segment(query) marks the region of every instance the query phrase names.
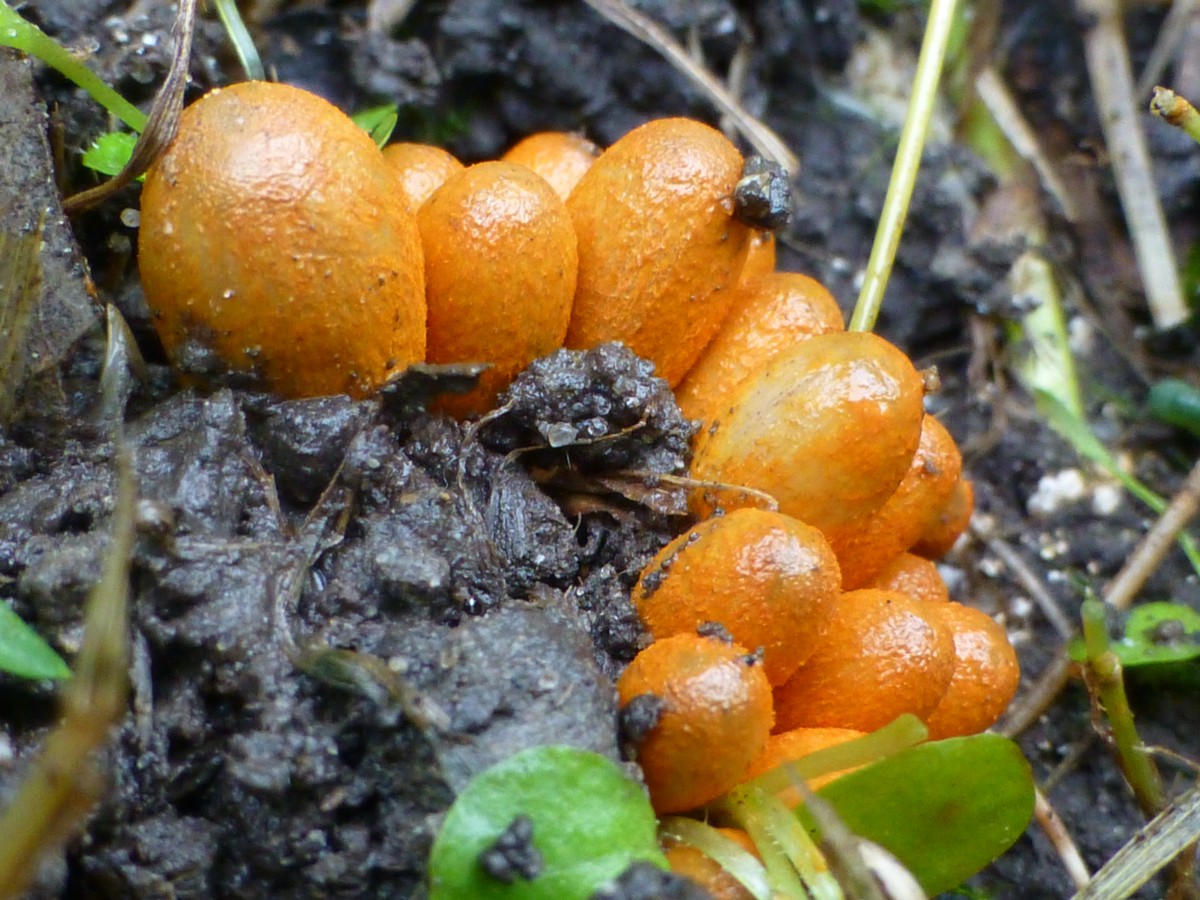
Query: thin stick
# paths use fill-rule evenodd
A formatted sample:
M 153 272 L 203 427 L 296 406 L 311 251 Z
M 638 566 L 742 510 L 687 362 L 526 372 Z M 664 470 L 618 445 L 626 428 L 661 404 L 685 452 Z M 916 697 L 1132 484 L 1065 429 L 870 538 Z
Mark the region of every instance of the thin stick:
M 1150 158 L 1138 121 L 1141 104 L 1135 102 L 1131 68 L 1117 0 L 1075 0 L 1080 14 L 1093 23 L 1084 36 L 1086 61 L 1113 170 L 1139 267 L 1151 316 L 1156 328 L 1165 329 L 1182 323 L 1189 315 L 1180 284 L 1173 248 L 1155 186 Z
M 913 190 L 932 114 L 955 11 L 956 0 L 933 0 L 917 65 L 912 94 L 900 138 L 891 178 L 878 225 L 863 284 L 848 330 L 868 331 L 872 329 L 879 312 L 902 232 Z
M 80 62 L 67 50 L 11 8 L 7 2 L 0 0 L 0 45 L 14 48 L 33 56 L 50 66 L 84 90 L 107 110 L 134 131 L 142 131 L 146 124 L 146 115 L 115 91 L 97 75 Z
M 1186 22 L 1198 9 L 1197 0 L 1173 0 L 1161 25 L 1149 57 L 1137 82 L 1136 96 L 1145 96 L 1160 79 L 1172 57 L 1176 55 L 1179 46 L 1186 34 Z
M 1193 466 L 1180 489 L 1107 588 L 1103 598 L 1105 603 L 1117 610 L 1126 610 L 1149 577 L 1157 570 L 1179 534 L 1196 515 L 1200 507 L 1200 459 Z
M 976 76 L 975 83 L 976 94 L 1017 153 L 1033 166 L 1043 187 L 1058 205 L 1065 219 L 1070 222 L 1077 222 L 1080 216 L 1076 203 L 1059 174 L 1043 151 L 1035 131 L 1023 114 L 1008 88 L 994 66 L 989 64 L 982 67 Z
M 655 21 L 629 6 L 622 0 L 583 0 L 592 8 L 606 19 L 653 48 L 704 92 L 723 113 L 730 118 L 739 131 L 760 155 L 779 164 L 793 177 L 799 172 L 800 160 L 772 130 L 745 110 L 737 100 L 711 72 L 695 63 L 686 49 Z
M 118 441 L 112 533 L 99 582 L 91 589 L 84 613 L 84 636 L 71 679 L 61 694 L 62 718 L 47 738 L 0 820 L 0 899 L 18 898 L 35 875 L 45 853 L 68 839 L 102 795 L 103 781 L 95 757 L 127 710 L 129 646 L 127 617 L 130 561 L 133 547 L 136 492 L 131 455 Z
M 1040 789 L 1035 789 L 1035 800 L 1034 817 L 1057 853 L 1077 890 L 1081 890 L 1089 884 L 1091 876 L 1076 844 L 1056 811 Z
M 265 79 L 265 72 L 261 59 L 245 24 L 238 12 L 235 0 L 215 0 L 216 10 L 231 42 L 247 79 L 261 81 Z
M 184 93 L 187 83 L 195 20 L 197 0 L 180 0 L 177 9 L 175 27 L 176 40 L 170 69 L 155 99 L 145 128 L 139 136 L 130 158 L 118 174 L 106 182 L 66 198 L 63 203 L 63 210 L 69 215 L 74 215 L 104 200 L 134 181 L 147 170 L 164 148 L 175 138 L 182 110 Z
M 1069 682 L 1072 664 L 1065 647 L 1061 647 L 1046 666 L 1032 687 L 1026 692 L 1010 707 L 1001 724 L 996 727 L 997 732 L 1008 738 L 1016 738 L 1035 723 L 1045 712 L 1060 694 Z

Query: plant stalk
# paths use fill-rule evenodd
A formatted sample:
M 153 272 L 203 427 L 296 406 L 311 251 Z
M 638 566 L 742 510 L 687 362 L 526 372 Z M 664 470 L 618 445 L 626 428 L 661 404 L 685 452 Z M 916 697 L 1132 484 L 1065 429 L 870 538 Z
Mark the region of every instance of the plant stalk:
M 880 217 L 862 288 L 848 327 L 851 331 L 871 331 L 878 315 L 903 229 L 932 115 L 955 14 L 956 0 L 933 0 L 917 65 L 912 94 L 898 146 L 892 174 Z

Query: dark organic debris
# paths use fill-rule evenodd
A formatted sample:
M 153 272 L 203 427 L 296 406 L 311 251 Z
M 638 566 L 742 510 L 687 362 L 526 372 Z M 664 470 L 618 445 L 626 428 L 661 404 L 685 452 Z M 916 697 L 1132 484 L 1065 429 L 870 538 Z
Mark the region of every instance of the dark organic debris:
M 690 879 L 664 870 L 648 862 L 635 862 L 611 885 L 594 892 L 590 900 L 710 900 L 710 893 Z
M 667 382 L 654 376 L 652 364 L 636 356 L 621 343 L 607 343 L 587 351 L 560 350 L 533 363 L 502 396 L 498 414 L 483 427 L 480 440 L 488 446 L 504 452 L 540 448 L 556 449 L 579 471 L 631 469 L 646 473 L 685 475 L 695 426 L 682 417 Z
M 512 884 L 519 878 L 526 881 L 533 881 L 543 870 L 544 864 L 541 854 L 533 843 L 533 822 L 527 815 L 517 815 L 499 838 L 480 855 L 479 864 L 491 877 L 505 884 Z

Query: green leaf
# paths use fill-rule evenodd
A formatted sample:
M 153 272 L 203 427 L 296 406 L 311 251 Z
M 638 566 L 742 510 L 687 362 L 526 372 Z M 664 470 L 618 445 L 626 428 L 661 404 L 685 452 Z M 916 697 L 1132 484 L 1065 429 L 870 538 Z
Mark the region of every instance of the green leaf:
M 29 679 L 51 679 L 62 680 L 70 677 L 70 669 L 52 647 L 4 603 L 0 601 L 0 670 Z
M 1140 604 L 1132 610 L 1126 624 L 1124 636 L 1111 646 L 1124 666 L 1128 667 L 1180 662 L 1200 657 L 1200 613 L 1184 605 L 1167 602 L 1152 602 Z
M 583 900 L 622 872 L 635 860 L 645 860 L 666 867 L 656 836 L 656 820 L 645 793 L 617 764 L 599 754 L 563 746 L 544 746 L 522 751 L 483 772 L 471 781 L 454 802 L 433 845 L 430 860 L 430 900 L 517 898 L 521 900 Z M 517 876 L 509 885 L 485 872 L 479 859 L 522 814 L 532 822 L 532 844 L 541 858 L 541 871 L 530 881 Z
M 379 148 L 385 147 L 396 126 L 398 119 L 398 106 L 393 103 L 366 109 L 354 114 L 351 118 L 359 127 L 366 131 Z
M 1147 400 L 1147 410 L 1150 415 L 1159 420 L 1183 429 L 1195 436 L 1200 436 L 1200 389 L 1183 380 L 1167 378 L 1159 381 L 1151 387 Z
M 1029 766 L 1015 743 L 998 735 L 982 734 L 922 744 L 835 780 L 817 793 L 831 803 L 851 831 L 888 849 L 910 870 L 930 896 L 955 888 L 1009 848 L 1025 830 L 1034 809 L 1034 787 Z
M 120 172 L 131 158 L 137 139 L 136 135 L 125 132 L 109 132 L 98 137 L 82 156 L 83 165 L 103 175 L 114 176 Z

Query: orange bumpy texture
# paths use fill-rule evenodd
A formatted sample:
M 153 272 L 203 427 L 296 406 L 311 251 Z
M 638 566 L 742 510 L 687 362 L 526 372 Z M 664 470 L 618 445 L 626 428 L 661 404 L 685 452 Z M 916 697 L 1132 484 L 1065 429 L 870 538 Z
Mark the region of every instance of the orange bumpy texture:
M 719 132 L 699 122 L 677 118 L 652 121 L 630 132 L 605 151 L 584 175 L 567 200 L 579 243 L 579 281 L 566 346 L 583 350 L 607 341 L 620 340 L 656 365 L 658 374 L 675 387 L 722 324 L 747 253 L 751 229 L 733 219 L 733 192 L 744 164 L 740 153 Z
M 706 622 L 719 622 L 740 645 L 764 650 L 763 665 L 772 685 L 782 684 L 815 650 L 823 637 L 841 587 L 836 558 L 819 530 L 779 513 L 747 509 L 703 522 L 668 544 L 647 566 L 633 592 L 633 602 L 650 633 L 656 638 L 693 631 Z
M 906 552 L 901 554 L 874 576 L 867 586 L 873 588 L 896 591 L 917 600 L 925 602 L 950 602 L 949 591 L 934 562 L 911 553 Z
M 776 241 L 774 233 L 769 231 L 756 230 L 752 232 L 746 259 L 739 280 L 744 281 L 762 275 L 774 272 L 777 264 Z
M 503 155 L 502 160 L 526 166 L 544 178 L 561 198 L 566 200 L 580 180 L 600 154 L 600 148 L 580 134 L 563 132 L 539 132 L 524 138 Z
M 578 267 L 575 236 L 563 202 L 543 179 L 522 165 L 495 161 L 476 164 L 449 178 L 419 209 L 418 220 L 424 245 L 428 308 L 428 361 L 435 363 L 484 362 L 493 364 L 481 377 L 479 386 L 469 394 L 442 398 L 440 407 L 458 415 L 485 412 L 516 374 L 536 359 L 560 347 L 566 332 Z
M 979 733 L 994 724 L 1008 706 L 1016 692 L 1020 676 L 1017 658 L 1004 629 L 990 617 L 978 609 L 957 603 L 933 604 L 930 608 L 953 634 L 956 660 L 952 679 L 945 695 L 926 720 L 930 738 L 936 739 Z
M 856 529 L 837 536 L 832 542 L 842 567 L 844 584 L 847 590 L 864 586 L 890 561 L 914 544 L 935 521 L 953 493 L 961 475 L 962 459 L 953 437 L 935 417 L 926 415 L 923 421 L 919 445 L 908 470 L 890 498 Z
M 209 93 L 184 110 L 176 139 L 149 169 L 142 195 L 139 258 L 141 278 L 158 333 L 169 356 L 185 374 L 202 378 L 227 369 L 253 376 L 260 385 L 290 398 L 346 392 L 356 397 L 369 395 L 405 366 L 425 358 L 425 305 L 422 251 L 414 217 L 394 187 L 393 176 L 370 138 L 338 109 L 312 94 L 280 83 L 247 82 Z
M 737 645 L 693 633 L 677 635 L 657 641 L 637 655 L 618 680 L 619 701 L 622 708 L 641 695 L 651 695 L 662 703 L 658 722 L 637 745 L 637 761 L 641 766 L 654 808 L 659 814 L 688 811 L 714 799 L 738 784 L 752 760 L 762 751 L 773 721 L 771 690 L 761 663 Z
M 835 299 L 819 282 L 801 273 L 771 273 L 740 280 L 735 289 L 731 309 L 720 330 L 688 373 L 676 391 L 678 402 L 685 416 L 708 423 L 717 415 L 725 398 L 751 373 L 800 341 L 815 335 L 843 331 L 844 323 L 841 311 Z
M 778 729 L 782 731 L 800 727 L 843 727 L 868 732 L 880 728 L 906 712 L 924 718 L 935 709 L 949 686 L 955 663 L 954 636 L 932 611 L 933 607 L 894 592 L 865 589 L 842 594 L 824 644 L 786 684 L 775 690 Z
M 690 879 L 705 888 L 714 900 L 753 900 L 753 896 L 736 878 L 713 859 L 696 848 L 686 844 L 670 842 L 663 848 L 671 871 Z M 717 828 L 718 832 L 736 843 L 757 858 L 759 854 L 751 838 L 743 830 L 730 828 Z
M 949 552 L 959 538 L 968 528 L 974 509 L 974 491 L 972 482 L 964 478 L 960 478 L 949 500 L 912 547 L 913 552 L 931 559 L 937 559 Z
M 757 777 L 786 763 L 793 763 L 811 754 L 864 736 L 865 732 L 852 729 L 831 727 L 811 727 L 795 729 L 775 734 L 769 737 L 763 752 L 751 765 L 745 776 L 747 781 Z M 854 769 L 847 769 L 828 773 L 811 779 L 808 783 L 809 789 L 815 791 Z M 797 788 L 790 787 L 779 793 L 780 799 L 791 809 L 803 803 L 803 796 Z
M 858 527 L 890 497 L 908 469 L 919 442 L 923 415 L 923 381 L 906 356 L 890 343 L 868 332 L 841 332 L 810 337 L 751 374 L 729 396 L 714 424 L 699 435 L 690 474 L 697 479 L 756 489 L 774 497 L 781 511 L 820 529 L 832 541 Z M 705 489 L 695 498 L 698 512 L 715 506 L 730 508 L 757 504 L 752 495 L 729 489 Z
M 400 142 L 386 146 L 382 152 L 383 157 L 396 176 L 398 186 L 415 212 L 446 180 L 464 169 L 463 164 L 449 152 L 437 146 L 417 143 Z

